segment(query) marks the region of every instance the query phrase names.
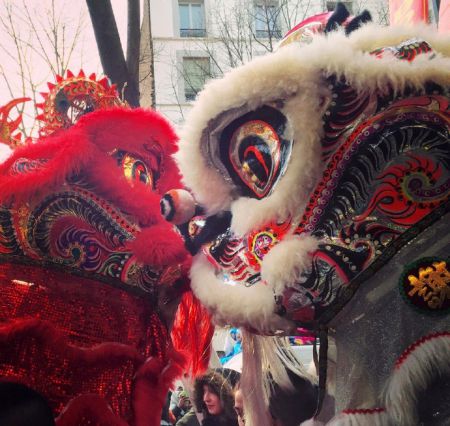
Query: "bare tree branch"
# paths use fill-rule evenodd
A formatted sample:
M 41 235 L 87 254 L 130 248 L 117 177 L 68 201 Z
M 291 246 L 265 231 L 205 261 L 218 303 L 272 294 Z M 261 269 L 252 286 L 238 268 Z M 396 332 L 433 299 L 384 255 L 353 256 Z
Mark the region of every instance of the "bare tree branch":
M 116 84 L 120 93 L 124 92 L 125 98 L 131 106 L 139 106 L 139 95 L 138 88 L 129 81 L 129 74 L 122 47 L 113 11 L 110 0 L 86 0 L 89 12 L 93 26 L 100 57 L 105 74 Z
M 139 0 L 128 0 L 128 16 L 127 39 L 127 56 L 126 60 L 128 72 L 128 83 L 129 89 L 136 93 L 139 101 L 139 69 L 140 47 L 140 4 Z
M 22 133 L 26 136 L 30 136 L 37 129 L 35 104 L 38 100 L 38 89 L 46 81 L 53 78 L 51 74 L 63 74 L 66 70 L 78 45 L 83 26 L 83 13 L 81 9 L 78 19 L 68 12 L 65 2 L 52 0 L 47 6 L 39 3 L 34 4 L 25 0 L 20 1 L 2 0 L 0 4 L 0 50 L 7 59 L 0 69 L 1 73 L 1 83 L 7 90 L 11 98 L 24 97 L 31 97 L 33 102 L 17 105 L 16 109 L 18 113 L 23 113 L 24 121 L 21 126 Z

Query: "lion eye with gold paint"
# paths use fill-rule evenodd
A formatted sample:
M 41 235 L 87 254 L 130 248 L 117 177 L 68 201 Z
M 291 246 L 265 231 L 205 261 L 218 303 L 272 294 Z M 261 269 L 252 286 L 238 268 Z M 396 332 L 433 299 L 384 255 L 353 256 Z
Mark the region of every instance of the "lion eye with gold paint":
M 124 151 L 117 151 L 114 155 L 118 162 L 118 165 L 122 168 L 124 175 L 129 182 L 133 185 L 138 182 L 140 182 L 154 189 L 156 184 L 153 171 L 148 167 L 144 161 L 137 157 L 132 154 L 128 153 Z

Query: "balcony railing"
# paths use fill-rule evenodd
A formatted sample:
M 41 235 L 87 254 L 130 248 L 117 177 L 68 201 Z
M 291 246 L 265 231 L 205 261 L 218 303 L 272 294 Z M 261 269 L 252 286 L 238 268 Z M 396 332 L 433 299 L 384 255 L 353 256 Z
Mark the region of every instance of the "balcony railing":
M 194 29 L 190 28 L 188 29 L 180 29 L 180 36 L 183 37 L 206 37 L 206 29 Z

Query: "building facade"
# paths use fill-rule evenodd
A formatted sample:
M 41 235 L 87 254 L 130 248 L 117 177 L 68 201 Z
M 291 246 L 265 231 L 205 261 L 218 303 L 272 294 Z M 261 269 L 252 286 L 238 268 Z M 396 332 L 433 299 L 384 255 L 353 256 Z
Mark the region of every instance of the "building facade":
M 306 18 L 325 11 L 334 9 L 337 1 L 312 0 L 150 0 L 150 9 L 153 59 L 154 90 L 153 97 L 155 108 L 165 115 L 176 127 L 181 125 L 197 94 L 208 79 L 220 76 L 229 69 L 241 65 L 256 56 L 262 55 L 274 50 L 280 38 L 291 28 Z M 369 9 L 376 23 L 387 24 L 388 9 L 386 0 L 343 1 L 352 14 L 358 14 L 363 9 Z M 151 106 L 151 84 L 142 77 L 141 82 L 141 105 Z

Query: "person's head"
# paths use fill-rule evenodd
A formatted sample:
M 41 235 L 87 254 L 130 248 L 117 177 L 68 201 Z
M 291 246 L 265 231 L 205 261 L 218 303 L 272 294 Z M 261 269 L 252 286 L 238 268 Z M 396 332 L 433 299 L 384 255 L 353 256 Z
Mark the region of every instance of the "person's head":
M 183 390 L 179 394 L 179 400 L 180 400 L 179 404 L 180 408 L 181 408 L 186 411 L 190 409 L 192 404 L 191 403 L 189 396 L 187 392 Z
M 0 381 L 0 425 L 26 426 L 32 424 L 38 426 L 50 426 L 55 425 L 52 411 L 47 401 L 42 395 L 30 388 L 22 384 L 13 382 Z
M 239 330 L 235 328 L 231 328 L 230 331 L 230 335 L 233 340 L 236 340 L 236 335 L 238 331 Z
M 197 378 L 194 385 L 194 402 L 197 410 L 203 412 L 205 417 L 212 417 L 216 416 L 236 422 L 236 414 L 234 410 L 234 397 L 231 385 L 223 375 L 216 371 L 213 370 Z
M 245 424 L 244 410 L 243 399 L 242 391 L 241 390 L 239 384 L 235 390 L 235 394 L 234 407 L 236 413 L 238 417 L 238 422 L 239 426 L 244 426 Z
M 207 384 L 203 384 L 203 402 L 206 407 L 207 412 L 211 415 L 217 415 L 221 414 L 223 410 L 223 406 L 219 396 L 211 386 Z

